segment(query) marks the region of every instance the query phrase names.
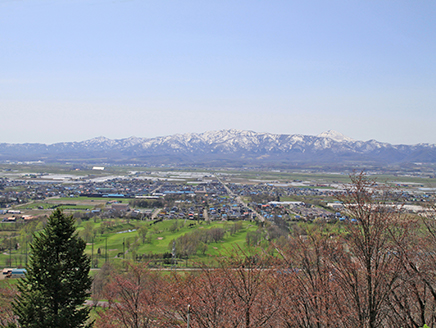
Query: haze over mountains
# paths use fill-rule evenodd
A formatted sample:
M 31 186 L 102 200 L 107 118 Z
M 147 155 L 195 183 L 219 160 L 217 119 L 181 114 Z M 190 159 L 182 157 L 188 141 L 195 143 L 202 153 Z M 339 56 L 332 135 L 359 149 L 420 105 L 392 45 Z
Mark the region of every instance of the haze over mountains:
M 35 143 L 15 144 L 0 143 L 0 161 L 82 162 L 86 163 L 141 164 L 154 165 L 158 164 L 207 165 L 265 165 L 269 163 L 282 164 L 323 164 L 332 163 L 339 164 L 362 163 L 387 164 L 420 162 L 425 163 L 436 163 L 436 144 L 398 145 L 379 142 L 375 140 L 363 141 L 355 140 L 334 131 L 328 131 L 315 136 L 295 134 L 293 135 L 265 133 L 232 129 L 230 130 L 210 131 L 202 133 L 190 133 L 151 138 L 141 138 L 133 137 L 114 140 L 103 137 L 99 137 L 80 142 L 66 142 L 47 145 Z

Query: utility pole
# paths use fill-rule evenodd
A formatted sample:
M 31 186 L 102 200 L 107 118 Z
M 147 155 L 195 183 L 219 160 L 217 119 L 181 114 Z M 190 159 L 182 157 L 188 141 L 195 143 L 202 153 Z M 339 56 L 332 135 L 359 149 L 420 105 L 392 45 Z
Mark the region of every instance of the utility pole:
M 190 318 L 190 304 L 188 304 L 187 319 L 187 328 L 189 328 Z
M 12 265 L 12 246 L 11 248 L 12 241 L 10 237 L 9 239 L 9 251 L 10 259 L 9 263 L 11 267 Z
M 27 261 L 28 257 L 27 246 L 28 243 L 26 239 L 25 244 L 25 266 L 27 269 Z
M 173 241 L 172 255 L 173 269 L 175 269 L 175 265 L 176 261 L 175 260 L 176 251 L 175 244 L 176 246 L 175 241 Z

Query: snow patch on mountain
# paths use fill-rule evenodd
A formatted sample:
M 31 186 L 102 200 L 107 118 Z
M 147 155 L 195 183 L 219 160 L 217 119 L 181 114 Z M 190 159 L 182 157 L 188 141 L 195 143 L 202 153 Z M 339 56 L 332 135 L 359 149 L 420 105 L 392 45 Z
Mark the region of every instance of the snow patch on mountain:
M 156 158 L 156 162 L 163 157 L 181 162 L 186 159 L 203 161 L 230 158 L 237 160 L 255 158 L 259 160 L 300 161 L 315 163 L 319 161 L 339 163 L 341 161 L 379 161 L 384 163 L 391 162 L 417 161 L 436 162 L 436 145 L 420 144 L 411 146 L 405 145 L 394 145 L 379 142 L 375 140 L 363 141 L 355 140 L 335 131 L 330 130 L 315 136 L 296 134 L 292 135 L 286 134 L 260 133 L 252 131 L 231 129 L 227 130 L 209 131 L 202 133 L 189 133 L 149 138 L 132 137 L 113 140 L 102 136 L 81 142 L 66 142 L 49 145 L 39 144 L 0 144 L 0 160 L 10 160 L 14 158 L 36 160 L 43 158 L 101 158 L 118 160 L 127 162 L 131 159 L 137 161 Z
M 342 134 L 342 133 L 332 130 L 328 130 L 317 135 L 317 137 L 322 138 L 328 138 L 338 142 L 354 142 L 355 140 Z

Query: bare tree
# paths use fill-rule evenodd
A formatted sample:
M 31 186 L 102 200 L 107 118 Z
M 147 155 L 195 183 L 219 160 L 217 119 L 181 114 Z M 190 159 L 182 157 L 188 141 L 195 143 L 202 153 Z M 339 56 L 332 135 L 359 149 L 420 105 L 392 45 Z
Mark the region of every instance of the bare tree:
M 8 325 L 13 325 L 17 323 L 17 319 L 13 312 L 11 300 L 15 298 L 17 294 L 17 290 L 15 285 L 9 284 L 4 284 L 0 289 L 0 327 L 8 327 Z
M 233 312 L 234 308 L 225 279 L 220 270 L 212 269 L 210 270 L 204 266 L 200 273 L 189 274 L 185 276 L 177 274 L 173 274 L 171 286 L 167 291 L 167 302 L 171 305 L 167 308 L 171 309 L 169 315 L 173 311 L 186 323 L 188 319 L 188 307 L 191 321 L 191 327 L 206 328 L 231 327 L 235 327 L 234 316 L 230 314 Z
M 400 212 L 394 207 L 387 204 L 386 200 L 387 190 L 381 187 L 362 173 L 351 177 L 352 183 L 346 190 L 345 194 L 340 198 L 345 208 L 345 213 L 351 220 L 345 225 L 346 239 L 337 245 L 335 251 L 331 253 L 330 258 L 334 278 L 345 295 L 349 295 L 348 303 L 352 311 L 349 320 L 348 326 L 367 328 L 383 327 L 389 312 L 388 295 L 398 287 L 401 270 L 401 261 L 397 255 L 397 247 L 394 236 L 399 239 L 408 231 L 404 229 L 398 229 L 403 221 Z
M 286 251 L 278 250 L 283 260 L 277 269 L 279 277 L 278 282 L 280 292 L 284 294 L 280 313 L 281 321 L 285 327 L 347 327 L 349 312 L 344 294 L 337 285 L 338 281 L 333 278 L 332 268 L 329 262 L 329 256 L 335 244 L 328 235 L 317 229 L 311 229 L 305 238 L 296 237 L 290 240 Z
M 224 277 L 229 290 L 230 296 L 237 312 L 236 316 L 241 318 L 240 326 L 245 328 L 254 327 L 273 327 L 277 326 L 276 319 L 282 302 L 281 295 L 278 291 L 277 276 L 275 270 L 271 270 L 269 263 L 270 257 L 263 252 L 258 254 L 250 255 L 246 254 L 239 249 L 235 249 L 235 254 L 227 257 L 221 261 L 221 273 Z
M 281 303 L 281 295 L 278 291 L 278 286 L 275 273 L 266 266 L 264 256 L 249 256 L 238 250 L 231 256 L 219 259 L 221 266 L 216 269 L 203 268 L 200 273 L 194 273 L 186 276 L 174 275 L 171 290 L 168 298 L 175 313 L 186 322 L 188 315 L 188 304 L 190 307 L 190 326 L 201 328 L 219 328 L 242 327 L 248 328 L 261 327 L 278 327 L 278 314 Z
M 159 273 L 149 271 L 146 264 L 139 264 L 127 263 L 127 272 L 115 275 L 110 283 L 105 288 L 106 294 L 109 304 L 109 309 L 100 312 L 100 317 L 96 323 L 96 327 L 101 328 L 124 327 L 133 328 L 162 327 L 166 325 L 163 317 L 161 307 L 162 303 L 161 292 L 165 287 L 164 280 L 160 277 Z
M 436 327 L 436 235 L 435 208 L 432 207 L 420 214 L 420 220 L 416 221 L 409 218 L 408 223 L 410 232 L 406 238 L 396 240 L 402 262 L 401 285 L 393 291 L 390 297 L 391 306 L 393 315 L 391 319 L 392 324 L 396 324 L 400 323 L 403 327 L 422 327 L 425 323 L 430 327 Z

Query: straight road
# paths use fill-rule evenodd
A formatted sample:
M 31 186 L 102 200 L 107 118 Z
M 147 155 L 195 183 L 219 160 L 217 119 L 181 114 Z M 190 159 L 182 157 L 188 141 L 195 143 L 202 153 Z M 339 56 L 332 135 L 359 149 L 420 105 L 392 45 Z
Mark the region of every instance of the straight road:
M 254 209 L 249 206 L 244 202 L 240 196 L 234 194 L 220 178 L 215 174 L 214 175 L 217 179 L 223 186 L 226 190 L 229 196 L 234 198 L 238 204 L 239 204 L 252 210 L 252 211 L 261 223 L 265 221 L 265 218 L 259 213 Z

